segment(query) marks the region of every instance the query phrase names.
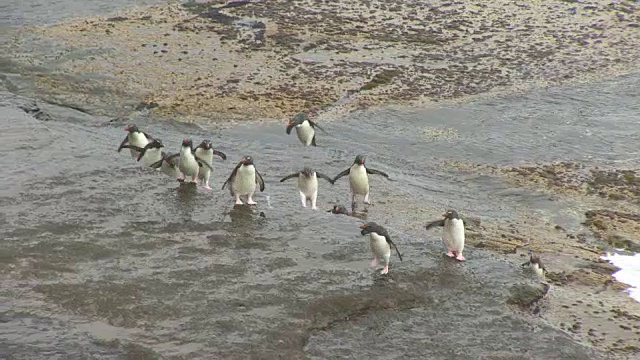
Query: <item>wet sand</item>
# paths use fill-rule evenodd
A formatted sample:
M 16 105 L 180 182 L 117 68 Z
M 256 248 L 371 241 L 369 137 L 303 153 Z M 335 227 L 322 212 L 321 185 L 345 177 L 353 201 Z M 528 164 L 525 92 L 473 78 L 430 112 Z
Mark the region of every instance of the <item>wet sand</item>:
M 15 135 L 15 145 L 25 141 L 24 121 L 38 129 L 80 138 L 91 164 L 79 172 L 71 163 L 51 164 L 66 155 L 64 140 L 50 158 L 9 175 L 7 181 L 19 183 L 25 174 L 46 178 L 29 189 L 8 188 L 3 195 L 5 236 L 12 240 L 3 272 L 7 299 L 14 299 L 23 287 L 21 310 L 50 322 L 44 307 L 66 326 L 50 327 L 51 337 L 84 333 L 83 352 L 104 351 L 141 358 L 158 355 L 199 357 L 217 348 L 224 358 L 249 356 L 330 357 L 345 355 L 344 342 L 360 354 L 373 356 L 391 343 L 397 356 L 446 358 L 458 353 L 445 345 L 449 335 L 465 334 L 466 346 L 482 356 L 504 356 L 507 344 L 524 358 L 634 358 L 640 349 L 640 306 L 621 291 L 625 287 L 610 276 L 616 268 L 598 258 L 609 248 L 637 249 L 638 209 L 631 137 L 638 97 L 636 75 L 599 82 L 595 80 L 626 72 L 637 60 L 637 16 L 634 4 L 548 2 L 544 5 L 501 3 L 493 5 L 444 3 L 416 9 L 412 2 L 359 2 L 326 9 L 319 2 L 275 2 L 250 4 L 213 13 L 206 8 L 165 5 L 23 29 L 18 40 L 8 43 L 15 55 L 0 64 L 11 73 L 2 83 L 13 92 L 35 94 L 41 103 L 3 93 Z M 402 240 L 410 259 L 387 283 L 367 272 L 361 241 L 347 236 L 358 219 L 308 214 L 299 209 L 289 187 L 283 185 L 268 193 L 276 209 L 268 209 L 266 223 L 247 212 L 224 212 L 211 216 L 229 201 L 226 191 L 209 196 L 180 189 L 116 156 L 105 158 L 130 120 L 156 131 L 175 148 L 183 134 L 212 138 L 236 158 L 248 151 L 261 154 L 259 167 L 270 177 L 295 170 L 299 156 L 328 172 L 342 170 L 359 151 L 371 155 L 379 168 L 398 175 L 396 184 L 376 181 L 377 193 L 366 218 L 389 225 Z M 437 232 L 424 234 L 423 224 L 451 206 L 468 218 L 468 263 L 456 268 L 442 259 Z M 232 126 L 228 119 L 256 120 L 281 118 L 301 109 L 316 109 L 320 121 L 331 121 L 330 135 L 319 138 L 320 149 L 303 149 L 274 122 L 252 122 Z M 526 247 L 540 253 L 548 269 L 549 293 L 518 266 L 526 260 Z M 3 317 L 17 329 L 11 336 L 31 331 L 18 311 Z M 326 194 L 325 204 L 345 201 L 347 188 L 344 182 Z M 132 187 L 150 195 L 130 202 L 125 194 Z M 539 85 L 586 82 L 584 86 L 543 88 Z M 326 222 L 336 228 L 329 234 L 317 234 Z M 488 349 L 486 340 L 500 338 L 500 347 Z M 464 323 L 484 310 L 494 315 Z M 539 342 L 564 345 L 565 354 L 553 346 L 537 346 Z M 15 353 L 30 354 L 28 340 Z M 44 135 L 30 152 L 48 144 Z M 5 169 L 20 160 L 8 156 Z M 429 30 L 416 24 L 428 17 Z M 167 122 L 167 117 L 195 125 Z M 369 339 L 390 336 L 375 344 Z

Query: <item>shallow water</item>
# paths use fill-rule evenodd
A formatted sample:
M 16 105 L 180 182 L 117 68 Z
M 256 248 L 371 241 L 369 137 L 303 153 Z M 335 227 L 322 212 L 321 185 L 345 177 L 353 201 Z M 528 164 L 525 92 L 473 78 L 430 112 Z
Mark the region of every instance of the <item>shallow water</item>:
M 504 165 L 537 160 L 628 161 L 637 155 L 634 139 L 639 103 L 638 74 L 597 84 L 559 88 L 481 100 L 462 105 L 429 109 L 375 108 L 326 123 L 327 134 L 318 133 L 318 148 L 302 148 L 294 135 L 286 136 L 283 124 L 256 123 L 208 128 L 151 118 L 143 114 L 129 121 L 115 121 L 40 102 L 42 113 L 33 112 L 34 101 L 5 92 L 0 92 L 0 182 L 0 222 L 3 240 L 0 244 L 0 348 L 14 358 L 44 359 L 107 358 L 300 358 L 373 357 L 446 359 L 470 353 L 474 358 L 545 359 L 599 359 L 603 357 L 535 317 L 517 313 L 505 305 L 511 285 L 534 282 L 516 264 L 488 251 L 465 248 L 466 263 L 454 263 L 443 256 L 438 231 L 424 232 L 418 225 L 437 216 L 446 208 L 455 208 L 464 215 L 480 218 L 514 219 L 518 214 L 536 211 L 572 224 L 579 221 L 564 204 L 527 190 L 511 189 L 496 177 L 463 174 L 440 165 L 444 159 Z M 169 151 L 177 151 L 183 137 L 192 137 L 196 143 L 207 137 L 229 160 L 214 159 L 213 192 L 179 184 L 156 172 L 138 167 L 126 151 L 115 152 L 128 122 L 163 140 Z M 368 156 L 368 166 L 388 172 L 394 181 L 372 177 L 372 206 L 358 218 L 301 208 L 294 181 L 279 184 L 280 177 L 309 165 L 332 176 L 349 166 L 358 152 Z M 257 196 L 258 207 L 234 209 L 228 192 L 219 188 L 242 155 L 252 155 L 267 184 L 265 192 Z M 405 258 L 403 262 L 392 256 L 391 275 L 383 277 L 367 267 L 370 258 L 367 240 L 360 235 L 358 226 L 364 219 L 386 225 Z M 337 201 L 348 206 L 348 180 L 342 179 L 333 187 L 322 181 L 318 205 L 324 211 Z M 456 137 L 431 139 L 423 134 L 431 129 L 455 129 Z M 83 14 L 65 1 L 59 14 Z M 24 11 L 32 21 L 45 13 Z
M 601 258 L 607 260 L 620 269 L 620 270 L 613 274 L 614 278 L 619 281 L 630 286 L 631 287 L 625 291 L 633 298 L 640 303 L 640 254 L 628 255 L 615 253 L 611 254 L 607 253 L 607 255 Z

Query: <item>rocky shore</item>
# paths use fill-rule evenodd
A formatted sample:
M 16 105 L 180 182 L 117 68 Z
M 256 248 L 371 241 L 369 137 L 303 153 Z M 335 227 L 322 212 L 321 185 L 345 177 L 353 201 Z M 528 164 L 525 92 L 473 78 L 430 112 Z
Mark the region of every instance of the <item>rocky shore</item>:
M 331 118 L 329 109 L 342 113 L 376 104 L 391 103 L 420 103 L 458 99 L 493 90 L 515 91 L 519 88 L 569 81 L 581 81 L 626 71 L 637 63 L 640 34 L 640 17 L 637 5 L 630 2 L 582 1 L 560 1 L 530 2 L 438 1 L 426 3 L 405 0 L 332 2 L 309 0 L 276 0 L 272 1 L 240 1 L 224 7 L 225 1 L 173 3 L 124 11 L 119 14 L 78 19 L 58 24 L 33 28 L 28 31 L 54 48 L 43 60 L 24 55 L 24 43 L 16 42 L 9 49 L 15 55 L 15 61 L 29 67 L 36 89 L 51 100 L 83 106 L 93 112 L 114 112 L 108 104 L 125 101 L 132 111 L 139 102 L 154 108 L 152 113 L 188 120 L 270 119 L 286 117 L 301 109 L 324 112 L 326 118 Z M 38 74 L 35 68 L 45 60 L 50 74 Z
M 24 32 L 52 48 L 33 49 L 19 39 L 8 45 L 14 62 L 42 98 L 94 114 L 121 116 L 146 108 L 153 116 L 200 122 L 225 122 L 231 120 L 281 120 L 304 108 L 329 121 L 356 109 L 389 103 L 415 105 L 459 100 L 493 91 L 513 91 L 562 82 L 584 81 L 629 71 L 639 61 L 640 15 L 636 3 L 597 1 L 494 2 L 474 1 L 437 1 L 426 4 L 409 0 L 332 2 L 314 0 L 245 1 L 224 8 L 225 1 L 178 3 L 126 10 L 118 14 L 77 19 L 54 25 L 31 27 Z M 637 203 L 640 181 L 638 169 L 594 168 L 573 161 L 508 167 L 455 163 L 445 164 L 472 173 L 484 173 L 502 177 L 513 186 L 538 190 L 555 198 L 578 203 L 585 220 L 579 230 L 568 229 L 548 219 L 522 214 L 518 224 L 468 220 L 468 245 L 501 253 L 509 260 L 525 262 L 527 247 L 542 256 L 549 271 L 547 279 L 551 286 L 543 289 L 515 289 L 514 308 L 531 316 L 540 316 L 578 338 L 620 358 L 633 358 L 640 353 L 640 305 L 620 291 L 626 287 L 613 279 L 614 266 L 599 258 L 608 249 L 616 247 L 639 252 L 640 208 Z M 422 222 L 426 209 L 407 203 L 402 217 L 413 225 Z M 449 132 L 424 135 L 437 137 L 456 136 Z

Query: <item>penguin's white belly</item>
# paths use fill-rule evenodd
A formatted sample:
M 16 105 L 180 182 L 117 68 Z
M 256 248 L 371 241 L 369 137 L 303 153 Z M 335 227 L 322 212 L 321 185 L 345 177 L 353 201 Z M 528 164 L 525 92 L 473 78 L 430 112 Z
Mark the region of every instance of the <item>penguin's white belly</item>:
M 533 263 L 535 264 L 531 264 L 531 268 L 536 275 L 541 278 L 544 278 L 545 276 L 543 271 L 537 263 Z
M 181 155 L 179 163 L 179 168 L 182 173 L 186 176 L 193 176 L 197 174 L 199 170 L 199 166 L 197 162 L 194 157 L 190 154 L 185 155 Z
M 256 187 L 256 179 L 255 168 L 252 166 L 241 166 L 237 171 L 232 184 L 232 192 L 237 195 L 247 195 L 251 194 L 255 191 Z
M 145 153 L 141 161 L 142 162 L 144 167 L 148 167 L 153 164 L 161 160 L 162 158 L 161 149 L 157 148 L 152 148 L 154 149 L 148 149 Z
M 465 239 L 464 225 L 462 219 L 453 219 L 449 220 L 446 220 L 444 228 L 443 239 L 445 244 L 449 250 L 457 252 L 462 252 L 464 247 Z
M 140 148 L 144 148 L 149 142 L 149 141 L 144 134 L 137 132 L 136 133 L 130 134 L 129 137 L 129 144 Z M 130 149 L 131 156 L 134 158 L 138 157 L 139 152 L 133 149 Z
M 198 174 L 198 178 L 201 179 L 205 179 L 206 176 L 210 176 L 210 174 L 211 170 L 205 165 L 203 165 L 200 169 Z M 197 151 L 196 154 L 199 158 L 211 165 L 212 163 L 213 155 L 211 154 L 202 154 Z
M 350 187 L 352 193 L 360 195 L 365 195 L 369 193 L 369 184 L 365 166 L 353 166 L 350 170 L 349 177 Z
M 164 160 L 161 167 L 161 171 L 165 174 L 169 176 L 177 178 L 180 177 L 181 173 L 177 166 L 174 165 L 173 167 L 165 161 Z
M 311 144 L 314 136 L 315 132 L 312 126 L 307 122 L 306 122 L 301 125 L 296 127 L 296 133 L 300 141 L 307 146 Z
M 298 189 L 308 198 L 310 198 L 318 189 L 318 182 L 317 177 L 307 178 L 303 175 L 299 177 L 298 182 Z
M 385 263 L 389 263 L 388 262 L 390 258 L 391 250 L 390 245 L 387 243 L 386 238 L 375 233 L 370 233 L 370 247 L 373 254 Z

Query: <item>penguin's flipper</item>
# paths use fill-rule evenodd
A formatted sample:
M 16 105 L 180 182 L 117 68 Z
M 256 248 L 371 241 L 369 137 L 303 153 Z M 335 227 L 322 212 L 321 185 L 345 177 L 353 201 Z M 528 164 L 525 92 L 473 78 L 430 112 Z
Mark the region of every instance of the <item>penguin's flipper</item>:
M 154 168 L 156 169 L 161 167 L 164 160 L 165 162 L 165 159 L 164 159 L 162 159 L 149 165 L 149 167 Z
M 227 158 L 226 154 L 225 154 L 222 152 L 215 149 L 213 149 L 213 154 L 217 155 L 223 159 L 224 160 L 228 159 Z
M 263 192 L 265 188 L 265 186 L 263 178 L 261 174 L 256 170 L 255 172 L 256 176 L 256 182 L 259 186 L 261 192 Z
M 332 185 L 335 184 L 334 180 L 332 179 L 328 176 L 322 173 L 318 172 L 316 172 L 316 176 L 319 178 L 325 179 L 326 180 L 332 184 Z
M 397 254 L 401 262 L 402 260 L 402 256 L 399 251 L 399 250 L 395 244 L 388 235 L 384 237 L 386 238 L 388 244 L 394 248 L 395 248 Z
M 528 261 L 524 263 L 520 266 L 523 267 L 528 266 L 530 263 L 530 261 Z
M 154 137 L 145 132 L 142 132 L 148 140 L 154 140 Z
M 127 134 L 119 146 L 117 150 L 117 152 L 120 152 L 124 147 L 126 143 L 127 145 L 128 140 L 128 136 Z
M 227 184 L 230 183 L 234 179 L 236 175 L 238 170 L 242 164 L 242 162 L 239 162 L 231 173 L 229 177 L 227 179 L 223 184 L 222 189 L 224 189 Z
M 337 175 L 333 178 L 333 182 L 335 183 L 335 181 L 342 177 L 349 175 L 350 171 L 351 168 L 347 168 L 347 169 L 343 171 Z
M 289 179 L 295 178 L 299 177 L 299 172 L 291 174 L 290 174 L 286 176 L 281 179 L 280 178 L 280 182 L 283 182 Z
M 444 227 L 445 221 L 446 220 L 442 219 L 440 220 L 432 221 L 425 226 L 426 230 L 429 230 L 434 227 Z
M 195 155 L 194 156 L 199 165 L 205 165 L 207 167 L 212 171 L 213 171 L 213 169 L 211 165 L 199 157 Z
M 381 175 L 388 179 L 390 177 L 384 172 L 379 170 L 368 168 L 366 168 L 366 172 L 369 174 Z
M 316 141 L 316 137 L 314 133 L 314 136 L 313 136 L 311 144 L 312 146 L 316 146 L 317 147 Z
M 310 120 L 307 120 L 309 123 L 314 129 L 317 128 L 322 131 L 326 134 L 327 133 L 326 130 L 325 130 L 316 123 Z

